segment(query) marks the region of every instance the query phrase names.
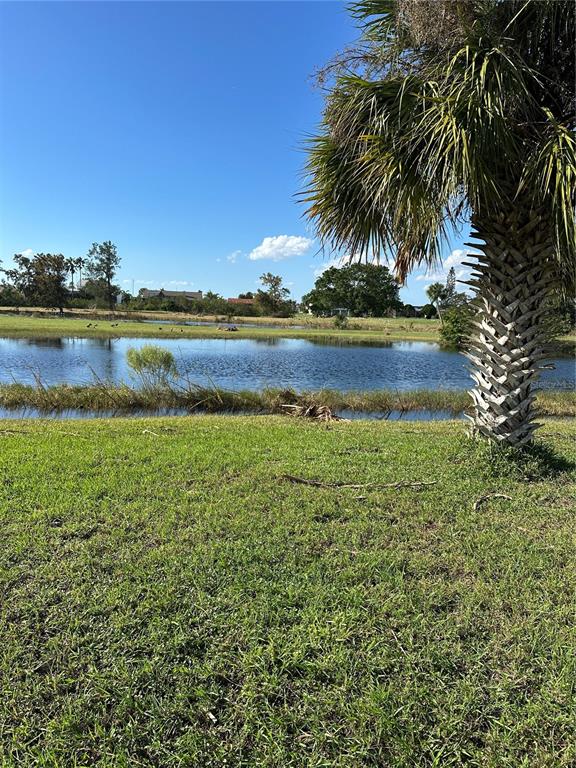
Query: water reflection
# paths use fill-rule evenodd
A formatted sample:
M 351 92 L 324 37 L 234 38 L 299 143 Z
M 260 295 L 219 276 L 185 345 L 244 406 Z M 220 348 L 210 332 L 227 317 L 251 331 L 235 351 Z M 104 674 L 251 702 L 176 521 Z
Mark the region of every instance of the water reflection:
M 70 409 L 46 412 L 33 407 L 10 409 L 0 407 L 0 419 L 22 419 L 35 418 L 55 420 L 77 419 L 88 420 L 98 418 L 139 418 L 155 416 L 163 416 L 202 415 L 203 411 L 200 407 L 190 411 L 183 408 L 161 408 L 154 410 L 133 409 L 129 411 L 119 410 L 90 411 L 78 409 Z M 352 420 L 430 421 L 443 420 L 459 420 L 464 418 L 462 414 L 455 415 L 448 411 L 392 411 L 385 413 L 350 411 L 344 410 L 339 412 L 340 417 Z M 225 413 L 232 416 L 252 415 L 250 416 L 267 415 L 250 411 L 230 411 Z
M 340 348 L 361 346 L 363 347 L 390 348 L 396 343 L 411 343 L 409 342 L 394 342 L 386 340 L 374 339 L 364 339 L 360 342 L 352 342 L 348 339 L 339 337 L 331 337 L 328 330 L 326 337 L 316 337 L 305 340 L 310 344 L 316 346 L 328 346 Z M 420 345 L 423 342 L 413 342 Z M 436 347 L 435 343 L 433 346 Z
M 90 338 L 68 337 L 25 337 L 16 340 L 21 344 L 36 347 L 49 347 L 53 348 L 76 347 L 88 348 L 93 347 L 99 348 L 111 351 L 115 340 L 111 338 L 102 338 L 96 337 Z
M 270 347 L 279 346 L 283 339 L 279 337 L 265 337 L 263 338 L 255 338 L 252 340 L 256 345 L 261 346 Z
M 34 338 L 23 338 L 21 341 L 26 345 L 37 347 L 42 347 L 63 348 L 65 344 L 66 339 L 55 337 L 46 337 L 44 338 L 38 337 Z

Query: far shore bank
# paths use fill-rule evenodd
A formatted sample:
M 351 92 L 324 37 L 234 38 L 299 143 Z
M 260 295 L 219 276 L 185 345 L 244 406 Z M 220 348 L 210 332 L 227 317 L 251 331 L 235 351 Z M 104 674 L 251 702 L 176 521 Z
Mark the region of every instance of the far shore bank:
M 329 329 L 334 327 L 334 317 L 319 317 L 309 314 L 300 313 L 291 317 L 255 316 L 212 314 L 195 314 L 184 312 L 127 310 L 116 307 L 113 311 L 106 309 L 66 308 L 61 316 L 57 310 L 38 307 L 26 307 L 18 308 L 0 306 L 0 318 L 5 315 L 29 316 L 50 318 L 57 317 L 87 319 L 119 319 L 136 322 L 149 321 L 163 321 L 176 323 L 197 322 L 222 323 L 230 322 L 250 324 L 256 326 L 287 328 L 299 327 Z M 440 321 L 436 319 L 428 320 L 421 317 L 410 318 L 404 317 L 348 317 L 348 323 L 356 330 L 380 330 L 384 328 L 412 324 L 422 330 L 437 331 L 440 327 Z
M 67 310 L 62 316 L 55 312 L 32 308 L 15 312 L 13 308 L 0 308 L 0 338 L 66 337 L 87 338 L 131 338 L 172 339 L 176 338 L 209 339 L 219 338 L 240 339 L 290 338 L 310 340 L 328 344 L 384 344 L 395 341 L 414 341 L 439 342 L 440 321 L 415 318 L 350 318 L 348 328 L 335 328 L 334 318 L 316 318 L 301 314 L 293 318 L 245 317 L 224 318 L 212 316 L 193 316 L 182 313 L 143 313 L 73 310 Z M 550 352 L 551 356 L 576 355 L 576 332 L 554 339 Z M 196 325 L 184 325 L 195 322 L 208 324 Z
M 439 341 L 439 321 L 403 318 L 351 318 L 347 328 L 336 328 L 333 318 L 317 318 L 302 315 L 292 318 L 193 316 L 182 313 L 144 313 L 68 310 L 63 314 L 32 309 L 17 312 L 0 309 L 0 337 L 64 336 L 108 338 L 112 337 L 167 338 L 274 338 L 333 339 L 345 343 L 369 343 L 402 340 Z M 201 323 L 189 325 L 185 323 Z

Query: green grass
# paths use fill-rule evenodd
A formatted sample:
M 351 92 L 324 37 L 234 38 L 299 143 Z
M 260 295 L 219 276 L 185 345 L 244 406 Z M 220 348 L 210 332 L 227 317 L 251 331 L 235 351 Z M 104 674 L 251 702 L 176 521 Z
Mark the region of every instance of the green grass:
M 568 768 L 576 763 L 574 584 L 576 580 L 574 496 L 576 445 L 573 425 L 549 420 L 541 435 L 556 452 L 554 473 L 542 480 L 539 458 L 508 466 L 463 436 L 462 424 L 337 423 L 326 426 L 277 417 L 209 417 L 81 422 L 19 421 L 0 424 L 1 605 L 0 612 L 0 765 L 7 767 L 127 766 L 265 768 L 404 768 L 473 766 L 479 768 Z M 283 475 L 357 484 L 436 481 L 425 488 L 318 488 L 286 482 Z
M 285 388 L 267 388 L 260 391 L 240 391 L 226 390 L 213 386 L 173 383 L 158 389 L 146 389 L 100 382 L 86 385 L 51 385 L 0 384 L 0 406 L 9 409 L 34 408 L 46 413 L 76 410 L 125 413 L 163 409 L 180 409 L 185 411 L 264 413 L 287 413 L 286 405 L 308 406 L 313 405 L 328 406 L 333 412 L 350 411 L 386 415 L 393 411 L 408 412 L 422 411 L 439 412 L 444 411 L 456 416 L 471 409 L 472 400 L 466 391 L 436 390 L 395 391 L 385 390 L 340 392 L 335 390 L 301 391 Z M 538 413 L 544 416 L 576 417 L 576 393 L 571 391 L 540 391 L 537 397 Z
M 291 328 L 290 321 L 266 318 L 237 318 L 237 322 L 281 322 L 285 324 L 274 328 L 258 327 L 240 328 L 234 333 L 211 326 L 184 326 L 174 324 L 174 315 L 168 317 L 165 324 L 153 324 L 124 319 L 119 316 L 115 320 L 100 312 L 96 319 L 43 314 L 39 316 L 8 314 L 0 314 L 0 337 L 61 336 L 96 337 L 194 338 L 297 338 L 344 343 L 379 343 L 383 341 L 408 340 L 438 341 L 438 322 L 416 319 L 356 319 L 349 321 L 356 327 L 350 330 L 335 329 L 331 319 L 323 319 L 303 317 L 295 318 L 301 324 L 310 324 L 305 328 Z M 179 320 L 192 320 L 191 316 L 182 316 Z

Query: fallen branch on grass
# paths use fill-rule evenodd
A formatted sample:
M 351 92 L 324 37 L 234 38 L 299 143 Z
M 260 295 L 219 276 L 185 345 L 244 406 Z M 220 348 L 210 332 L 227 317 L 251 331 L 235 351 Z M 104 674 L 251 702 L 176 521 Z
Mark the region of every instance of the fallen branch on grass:
M 30 430 L 22 430 L 2 429 L 4 430 L 0 430 L 0 434 L 6 434 L 4 435 L 13 434 L 28 434 Z
M 494 498 L 501 498 L 507 500 L 512 500 L 512 497 L 505 494 L 499 493 L 492 493 L 481 497 L 475 502 L 473 507 L 474 511 L 478 511 L 481 505 L 488 500 Z
M 371 488 L 376 489 L 393 488 L 397 489 L 402 488 L 414 488 L 416 489 L 429 486 L 436 484 L 437 481 L 432 481 L 410 482 L 401 481 L 393 483 L 378 483 L 356 484 L 341 482 L 328 483 L 310 479 L 303 478 L 287 474 L 283 474 L 280 479 L 293 483 L 307 485 L 320 488 L 337 489 L 343 488 L 360 489 Z

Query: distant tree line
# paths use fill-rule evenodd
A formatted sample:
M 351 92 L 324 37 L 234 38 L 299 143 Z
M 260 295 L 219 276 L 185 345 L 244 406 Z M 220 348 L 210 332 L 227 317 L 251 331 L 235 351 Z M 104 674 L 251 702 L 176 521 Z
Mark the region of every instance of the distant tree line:
M 14 267 L 8 269 L 0 270 L 4 276 L 1 286 L 1 303 L 5 306 L 38 306 L 57 309 L 62 312 L 65 307 L 74 306 L 81 307 L 88 306 L 113 308 L 121 291 L 114 281 L 120 261 L 116 246 L 109 240 L 99 244 L 93 243 L 86 256 L 77 258 L 66 258 L 63 254 L 39 253 L 29 256 L 22 254 L 15 254 L 13 258 Z
M 254 292 L 239 293 L 238 299 L 244 299 L 244 303 L 231 303 L 223 296 L 210 290 L 203 294 L 203 299 L 189 299 L 184 296 L 166 296 L 162 290 L 155 297 L 145 296 L 142 290 L 138 297 L 127 297 L 125 304 L 127 308 L 143 311 L 161 311 L 184 312 L 196 315 L 214 315 L 254 317 L 261 316 L 292 317 L 298 310 L 298 303 L 291 298 L 289 289 L 283 285 L 282 277 L 269 272 L 260 276 L 261 288 Z
M 281 316 L 286 317 L 294 315 L 298 309 L 297 303 L 291 298 L 289 289 L 283 285 L 282 277 L 268 272 L 260 277 L 261 287 L 256 293 L 248 292 L 240 294 L 238 298 L 248 300 L 243 303 L 233 304 L 218 293 L 207 291 L 201 300 L 191 300 L 183 296 L 164 296 L 162 289 L 157 296 L 149 297 L 142 295 L 135 297 L 120 288 L 114 281 L 121 261 L 116 247 L 110 240 L 102 243 L 93 243 L 85 257 L 77 258 L 67 258 L 62 254 L 38 253 L 31 256 L 14 254 L 12 268 L 0 270 L 4 277 L 0 286 L 0 304 L 4 306 L 21 307 L 41 307 L 58 309 L 61 313 L 65 308 L 107 308 L 111 310 L 119 303 L 123 309 L 142 311 L 169 311 L 203 315 Z
M 155 297 L 134 296 L 122 290 L 115 280 L 120 263 L 117 247 L 110 241 L 92 244 L 85 257 L 67 258 L 62 254 L 38 253 L 31 256 L 15 254 L 13 268 L 0 270 L 4 277 L 0 285 L 0 305 L 19 307 L 38 306 L 57 309 L 62 312 L 64 308 L 107 308 L 111 310 L 119 303 L 127 310 L 184 312 L 196 315 L 291 317 L 299 311 L 322 315 L 340 315 L 356 317 L 384 317 L 389 316 L 441 318 L 441 340 L 446 346 L 460 347 L 471 331 L 474 312 L 469 296 L 456 290 L 456 277 L 454 269 L 450 269 L 445 283 L 433 283 L 427 288 L 428 304 L 418 309 L 400 300 L 398 283 L 385 265 L 356 263 L 340 267 L 329 267 L 317 278 L 313 289 L 303 297 L 300 304 L 293 300 L 281 277 L 268 272 L 260 276 L 261 287 L 255 292 L 240 293 L 238 298 L 249 301 L 231 304 L 221 295 L 209 290 L 198 300 L 191 300 L 183 296 L 165 296 L 161 290 Z M 549 323 L 551 336 L 566 333 L 576 324 L 576 300 L 557 296 L 550 301 Z

